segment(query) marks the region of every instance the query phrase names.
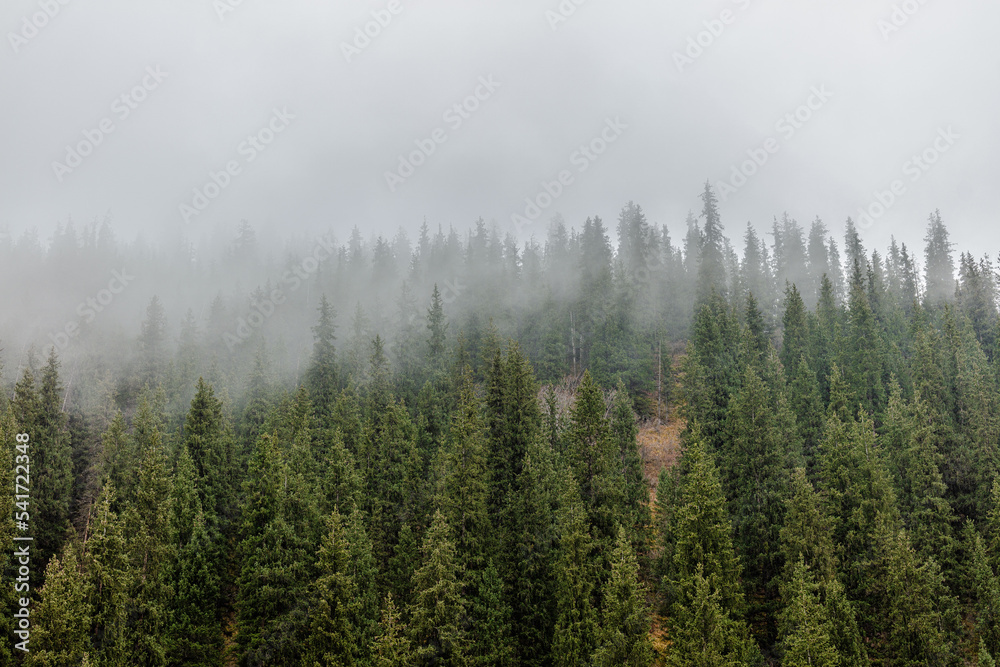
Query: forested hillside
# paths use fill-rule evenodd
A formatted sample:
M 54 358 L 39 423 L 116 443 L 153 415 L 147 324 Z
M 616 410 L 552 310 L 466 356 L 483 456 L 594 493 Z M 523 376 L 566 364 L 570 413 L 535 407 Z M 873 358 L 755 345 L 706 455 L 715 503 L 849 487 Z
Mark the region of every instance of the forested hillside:
M 850 219 L 841 244 L 818 219 L 805 228 L 787 215 L 774 221 L 769 244 L 749 224 L 738 242 L 726 237 L 714 193 L 706 183 L 700 215 L 690 215 L 679 243 L 629 202 L 612 230 L 596 217 L 573 229 L 556 218 L 543 242 L 518 243 L 480 221 L 467 232 L 422 229 L 418 239 L 319 239 L 261 243 L 248 223 L 221 252 L 120 244 L 106 225 L 61 229 L 47 250 L 31 234 L 0 245 L 4 374 L 0 413 L 0 475 L 5 489 L 15 489 L 15 466 L 30 457 L 30 501 L 0 495 L 3 516 L 29 513 L 27 530 L 10 520 L 0 523 L 1 617 L 0 665 L 574 666 L 578 665 L 993 666 L 1000 653 L 1000 278 L 989 256 L 955 253 L 940 213 L 930 215 L 923 249 L 867 249 Z M 16 537 L 30 534 L 30 652 L 18 651 L 19 567 Z M 657 438 L 665 422 L 682 432 L 683 451 L 675 466 L 643 455 L 639 434 Z M 51 285 L 68 280 L 79 286 L 61 302 L 47 300 Z M 122 289 L 99 301 L 113 270 Z

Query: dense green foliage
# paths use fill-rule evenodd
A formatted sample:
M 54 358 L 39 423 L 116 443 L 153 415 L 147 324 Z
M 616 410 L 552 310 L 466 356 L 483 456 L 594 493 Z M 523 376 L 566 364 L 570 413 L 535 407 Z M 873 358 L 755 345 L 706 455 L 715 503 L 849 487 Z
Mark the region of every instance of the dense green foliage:
M 73 364 L 86 379 L 103 378 L 104 395 L 70 389 L 55 351 L 42 367 L 30 353 L 0 402 L 0 477 L 11 486 L 15 432 L 32 434 L 32 652 L 25 657 L 11 647 L 13 596 L 5 585 L 0 664 L 60 665 L 547 666 L 752 665 L 992 665 L 1000 654 L 1000 335 L 996 274 L 989 260 L 963 255 L 956 265 L 940 214 L 930 218 L 923 277 L 905 246 L 868 254 L 853 224 L 848 223 L 844 257 L 820 220 L 806 232 L 791 218 L 775 221 L 770 249 L 748 227 L 742 260 L 725 237 L 716 197 L 706 185 L 701 221 L 691 216 L 681 248 L 631 203 L 622 210 L 614 252 L 599 218 L 572 232 L 556 220 L 544 247 L 499 239 L 480 222 L 465 240 L 423 230 L 417 246 L 380 239 L 369 249 L 356 234 L 314 282 L 320 293 L 295 292 L 283 307 L 307 319 L 308 347 L 261 327 L 229 353 L 216 340 L 224 299 L 212 307 L 207 338 L 189 311 L 173 348 L 168 307 L 153 299 L 123 363 Z M 655 471 L 640 445 L 666 416 L 683 426 L 679 463 Z M 9 578 L 14 531 L 0 525 L 0 566 Z M 367 282 L 379 299 L 351 302 L 352 289 Z M 244 227 L 238 262 L 253 263 Z M 650 472 L 659 475 L 652 507 Z M 299 361 L 290 371 L 289 340 Z

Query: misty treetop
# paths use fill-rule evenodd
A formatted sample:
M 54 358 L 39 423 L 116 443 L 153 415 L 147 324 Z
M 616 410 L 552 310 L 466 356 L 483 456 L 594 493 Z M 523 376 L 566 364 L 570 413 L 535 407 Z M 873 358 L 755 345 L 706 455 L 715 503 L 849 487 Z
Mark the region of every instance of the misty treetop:
M 736 245 L 726 235 L 715 194 L 706 183 L 700 215 L 690 215 L 678 241 L 630 201 L 612 229 L 596 216 L 575 229 L 554 218 L 544 240 L 521 244 L 479 221 L 465 233 L 422 226 L 415 243 L 402 234 L 366 242 L 356 228 L 344 246 L 324 237 L 278 245 L 259 241 L 249 223 L 218 253 L 119 244 L 107 224 L 61 229 L 45 252 L 31 234 L 0 248 L 4 279 L 29 270 L 39 280 L 4 289 L 6 370 L 0 408 L 0 474 L 13 486 L 14 433 L 31 433 L 33 559 L 30 655 L 12 648 L 14 592 L 5 585 L 0 665 L 354 665 L 363 666 L 780 665 L 991 665 L 1000 655 L 1000 326 L 997 273 L 990 258 L 954 253 L 941 213 L 931 214 L 921 257 L 895 240 L 884 252 L 868 248 L 850 219 L 841 243 L 819 219 L 804 227 L 787 215 L 774 220 L 769 244 L 749 225 Z M 644 446 L 671 429 L 681 437 L 678 463 L 663 467 Z M 0 526 L 0 568 L 11 577 L 14 530 Z M 51 289 L 70 279 L 76 291 Z

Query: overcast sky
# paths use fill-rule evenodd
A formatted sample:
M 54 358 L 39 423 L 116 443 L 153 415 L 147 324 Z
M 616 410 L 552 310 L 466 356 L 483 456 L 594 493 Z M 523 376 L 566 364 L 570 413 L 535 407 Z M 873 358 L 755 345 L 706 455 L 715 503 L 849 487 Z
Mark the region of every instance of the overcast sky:
M 621 207 L 631 199 L 678 241 L 705 180 L 735 186 L 719 195 L 727 234 L 740 237 L 747 220 L 764 230 L 785 211 L 806 225 L 819 215 L 840 238 L 845 220 L 863 207 L 885 212 L 862 230 L 867 248 L 885 248 L 891 235 L 920 247 L 928 214 L 939 207 L 959 249 L 996 254 L 1000 241 L 995 209 L 1000 65 L 1000 3 L 929 0 L 721 0 L 716 2 L 572 0 L 435 1 L 177 0 L 3 0 L 0 15 L 5 40 L 0 49 L 0 229 L 16 234 L 34 225 L 47 240 L 58 222 L 85 223 L 110 211 L 117 233 L 154 239 L 231 229 L 242 217 L 261 227 L 277 223 L 306 234 L 333 226 L 342 240 L 355 224 L 368 236 L 404 228 L 413 237 L 422 220 L 465 230 L 480 216 L 520 235 L 541 237 L 555 212 L 577 227 L 589 215 L 601 215 L 612 230 Z M 541 205 L 534 221 L 526 197 Z

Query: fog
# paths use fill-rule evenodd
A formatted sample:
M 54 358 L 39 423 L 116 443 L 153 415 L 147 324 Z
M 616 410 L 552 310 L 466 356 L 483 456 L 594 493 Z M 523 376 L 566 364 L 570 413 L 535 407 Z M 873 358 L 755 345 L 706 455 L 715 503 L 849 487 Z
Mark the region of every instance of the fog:
M 641 203 L 653 221 L 680 232 L 704 181 L 722 182 L 770 138 L 778 150 L 720 205 L 725 221 L 765 228 L 785 211 L 804 221 L 819 216 L 836 230 L 900 179 L 906 190 L 864 234 L 872 244 L 885 245 L 892 234 L 915 245 L 930 212 L 940 207 L 959 245 L 997 237 L 986 198 L 995 179 L 997 87 L 983 84 L 997 68 L 1000 49 L 992 38 L 1000 7 L 929 2 L 791 2 L 748 0 L 694 5 L 676 2 L 404 2 L 339 3 L 242 1 L 47 3 L 12 0 L 0 12 L 7 42 L 0 67 L 3 103 L 0 227 L 15 235 L 36 226 L 45 243 L 59 222 L 110 218 L 126 238 L 202 240 L 245 219 L 260 227 L 278 226 L 293 233 L 316 233 L 331 227 L 343 237 L 355 224 L 367 233 L 416 232 L 421 220 L 466 228 L 480 216 L 526 238 L 544 236 L 546 220 L 558 212 L 573 226 L 592 214 L 611 218 L 628 199 Z M 595 139 L 609 117 L 628 127 L 583 173 L 571 164 L 572 153 Z M 528 226 L 511 222 L 564 169 L 573 170 L 574 182 Z M 446 139 L 394 190 L 385 177 L 438 128 Z M 197 216 L 180 213 L 230 160 L 242 170 Z M 107 118 L 114 128 L 70 173 L 53 166 Z M 905 163 L 931 147 L 940 130 L 950 128 L 959 139 L 930 168 L 907 172 Z M 275 109 L 288 111 L 287 128 L 253 157 L 239 145 L 268 126 Z M 447 112 L 475 94 L 481 76 L 497 85 L 464 119 Z M 799 111 L 802 127 L 778 126 L 781 118 Z M 800 110 L 820 86 L 830 97 Z M 120 101 L 146 82 L 141 101 Z
M 338 284 L 332 274 L 347 265 L 335 258 L 319 265 L 286 329 L 289 360 L 308 353 L 308 328 L 320 294 L 337 287 L 341 332 L 347 329 L 356 303 L 387 323 L 404 277 L 424 309 L 434 280 L 411 272 L 421 223 L 467 247 L 481 219 L 480 239 L 490 237 L 515 265 L 532 242 L 541 256 L 554 218 L 579 231 L 588 217 L 600 216 L 615 247 L 615 223 L 627 202 L 639 204 L 652 227 L 669 235 L 678 253 L 706 181 L 714 186 L 724 226 L 738 255 L 748 221 L 769 246 L 773 221 L 787 215 L 805 230 L 818 218 L 841 245 L 849 216 L 867 249 L 884 253 L 893 238 L 907 245 L 919 264 L 928 216 L 939 209 L 957 250 L 993 253 L 1000 243 L 989 200 L 997 174 L 995 112 L 1000 91 L 984 83 L 997 69 L 1000 50 L 992 36 L 1000 8 L 927 2 L 791 2 L 744 0 L 697 5 L 675 2 L 469 2 L 269 3 L 231 0 L 133 3 L 17 0 L 3 4 L 0 18 L 6 37 L 0 80 L 5 99 L 0 111 L 0 241 L 5 249 L 3 336 L 7 366 L 22 367 L 29 348 L 45 349 L 120 270 L 135 276 L 95 320 L 96 328 L 132 341 L 152 295 L 163 301 L 174 339 L 189 308 L 203 331 L 216 296 L 227 301 L 231 329 L 256 288 L 264 289 L 320 245 L 343 247 L 354 232 L 369 261 L 382 239 L 392 245 L 393 277 L 367 269 Z M 235 260 L 243 220 L 257 243 Z M 436 278 L 454 280 L 458 274 L 438 266 Z

